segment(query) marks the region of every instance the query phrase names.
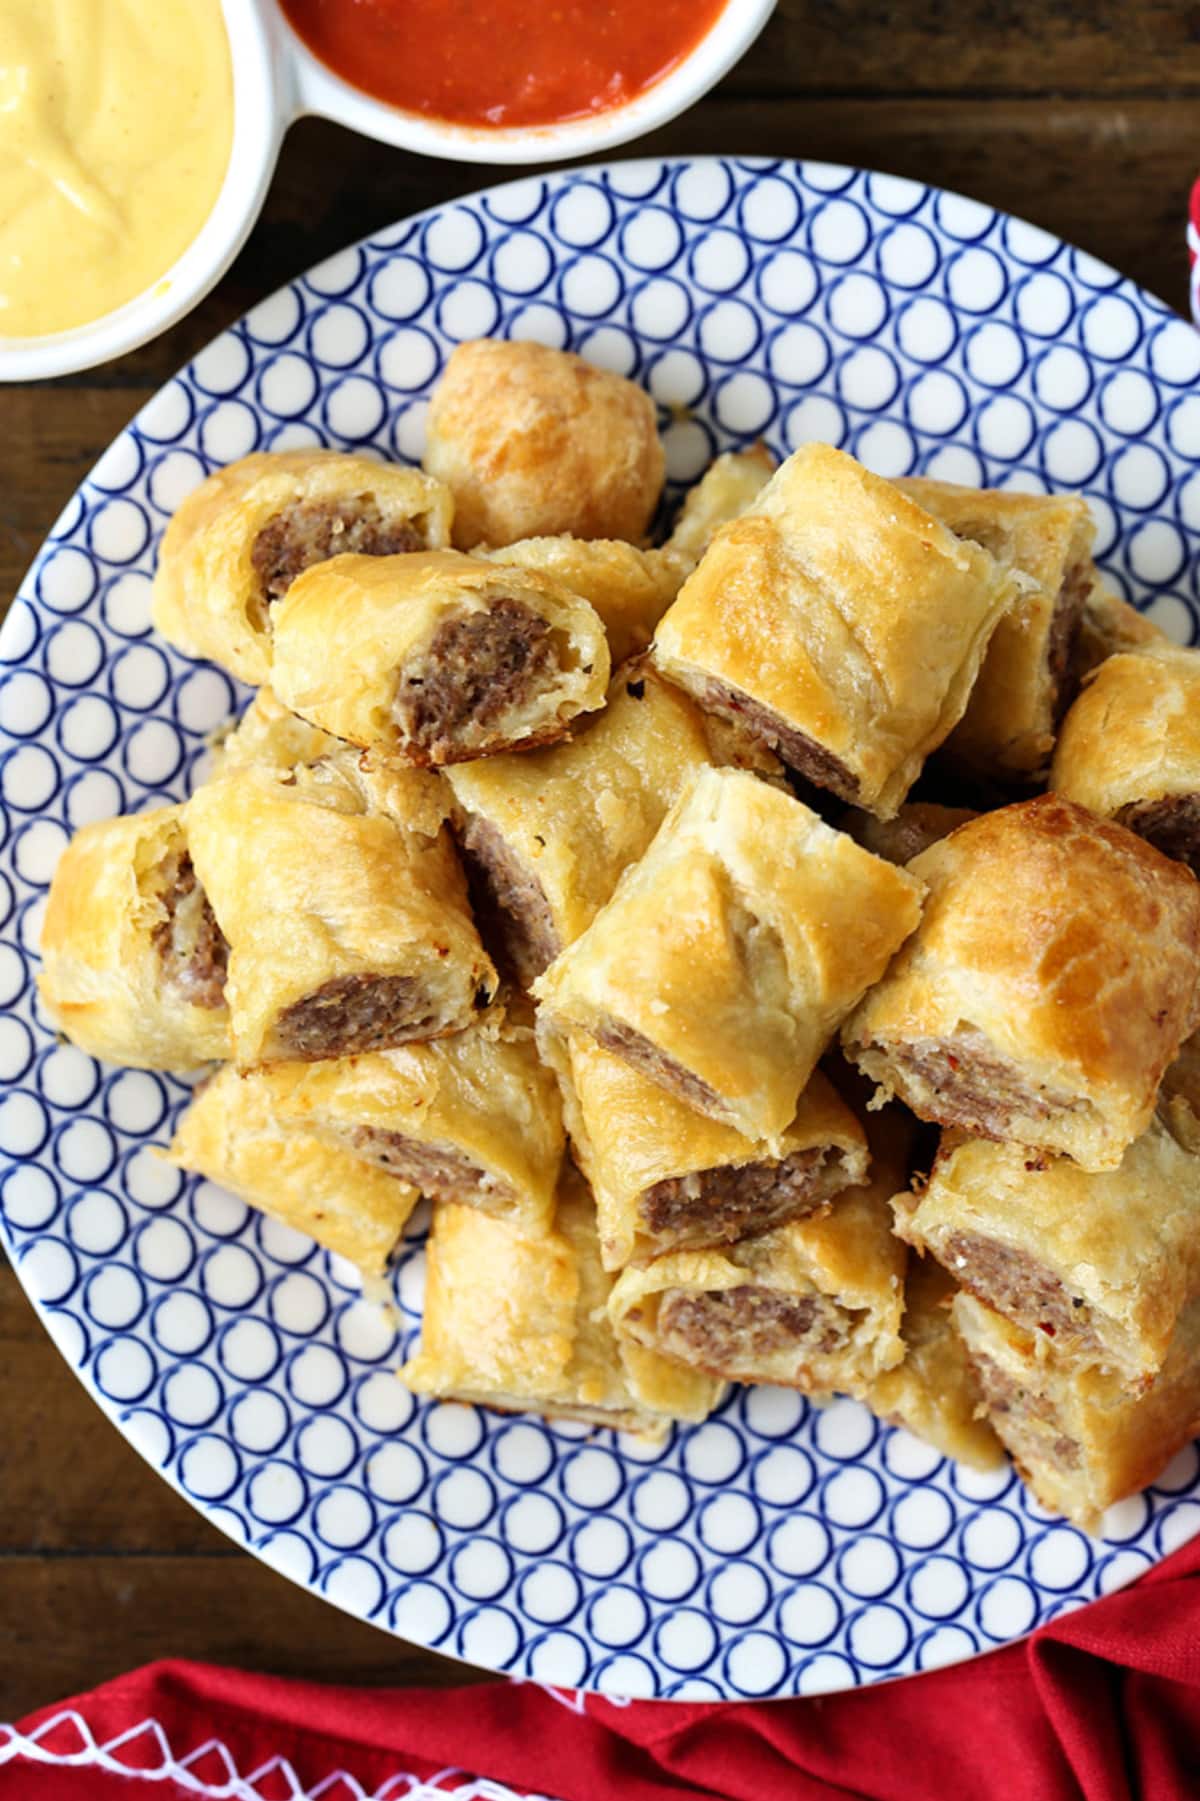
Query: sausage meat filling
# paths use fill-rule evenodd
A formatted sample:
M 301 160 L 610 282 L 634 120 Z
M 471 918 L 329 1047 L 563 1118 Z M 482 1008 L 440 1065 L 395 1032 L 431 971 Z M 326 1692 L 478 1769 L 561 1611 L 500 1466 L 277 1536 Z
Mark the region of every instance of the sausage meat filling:
M 173 852 L 163 864 L 164 885 L 159 894 L 165 917 L 154 926 L 152 940 L 162 962 L 165 979 L 193 1006 L 215 1010 L 223 1005 L 229 950 L 207 897 L 196 876 L 189 853 Z
M 414 977 L 356 974 L 331 980 L 285 1009 L 277 1021 L 276 1031 L 286 1056 L 307 1061 L 388 1049 L 404 1042 L 434 1036 L 439 1025 L 429 995 Z
M 402 669 L 392 711 L 410 747 L 434 765 L 473 758 L 496 731 L 504 715 L 549 685 L 562 668 L 556 636 L 547 620 L 511 598 L 501 597 L 484 609 L 451 616 L 440 625 L 419 661 Z M 566 729 L 556 723 L 535 738 L 517 732 L 502 738 L 502 742 L 549 742 Z
M 416 520 L 388 520 L 372 495 L 361 495 L 344 501 L 298 502 L 284 509 L 259 530 L 251 549 L 251 561 L 266 606 L 282 598 L 295 579 L 306 569 L 343 553 L 377 556 L 411 553 L 426 547 L 425 536 Z

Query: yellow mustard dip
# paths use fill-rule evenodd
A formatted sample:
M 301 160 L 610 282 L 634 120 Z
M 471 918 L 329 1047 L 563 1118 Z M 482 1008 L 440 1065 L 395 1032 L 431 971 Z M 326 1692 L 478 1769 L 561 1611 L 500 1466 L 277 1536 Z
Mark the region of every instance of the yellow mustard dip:
M 30 336 L 84 324 L 134 298 L 162 277 L 197 234 L 214 205 L 228 164 L 233 124 L 231 58 L 219 0 L 0 0 L 0 336 Z

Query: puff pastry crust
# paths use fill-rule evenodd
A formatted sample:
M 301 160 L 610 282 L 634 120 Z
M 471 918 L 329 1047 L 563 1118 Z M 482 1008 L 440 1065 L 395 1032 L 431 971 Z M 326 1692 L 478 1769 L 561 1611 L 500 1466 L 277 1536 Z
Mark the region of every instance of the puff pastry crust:
M 1067 1153 L 1089 1170 L 1116 1168 L 1127 1145 L 1149 1125 L 1161 1077 L 1191 1025 L 1200 960 L 1200 891 L 1193 876 L 1122 827 L 1096 818 L 1058 795 L 1047 795 L 982 816 L 917 856 L 910 869 L 930 890 L 920 928 L 842 1030 L 846 1054 L 889 1095 L 896 1094 L 922 1118 L 984 1136 Z
M 191 863 L 182 807 L 172 806 L 86 825 L 74 835 L 60 859 L 51 885 L 41 937 L 40 1001 L 58 1028 L 80 1048 L 108 1062 L 182 1072 L 230 1055 L 230 1022 L 224 995 L 228 949 Z
M 460 1030 L 475 1020 L 496 992 L 496 973 L 478 937 L 448 830 L 429 837 L 422 818 L 408 828 L 391 812 L 373 810 L 370 784 L 334 762 L 284 772 L 261 766 L 234 768 L 196 791 L 187 806 L 187 832 L 196 868 L 230 948 L 227 993 L 236 1061 L 243 1068 L 265 1062 L 347 1055 Z
M 592 605 L 604 625 L 613 667 L 648 647 L 659 619 L 674 598 L 691 565 L 668 547 L 647 550 L 626 542 L 609 539 L 581 539 L 562 535 L 524 539 L 499 549 L 476 552 L 491 562 L 528 569 L 547 576 Z
M 649 526 L 663 486 L 665 463 L 653 402 L 642 388 L 571 353 L 524 341 L 480 340 L 461 344 L 452 352 L 433 394 L 428 415 L 424 468 L 451 488 L 455 501 L 454 544 L 465 550 L 481 544 L 502 546 L 520 539 L 568 533 L 578 538 L 641 539 Z
M 305 1064 L 279 1064 L 274 1070 L 280 1118 L 411 1183 L 431 1198 L 475 1206 L 533 1233 L 550 1227 L 565 1141 L 556 1079 L 537 1059 L 532 1028 L 491 1022 L 431 1043 L 413 1043 L 383 1052 Z
M 821 1395 L 844 1392 L 863 1396 L 880 1374 L 898 1364 L 905 1353 L 900 1333 L 904 1288 L 905 1251 L 892 1232 L 888 1201 L 903 1174 L 889 1159 L 875 1168 L 869 1186 L 847 1189 L 823 1215 L 812 1215 L 719 1249 L 671 1252 L 644 1266 L 630 1266 L 618 1278 L 607 1305 L 616 1333 L 679 1363 L 731 1381 L 778 1384 Z
M 596 1198 L 602 1260 L 609 1270 L 644 1262 L 673 1250 L 703 1249 L 754 1236 L 806 1214 L 824 1211 L 841 1189 L 867 1181 L 867 1141 L 860 1123 L 819 1070 L 811 1076 L 776 1155 L 728 1126 L 697 1112 L 619 1057 L 579 1034 L 568 1041 L 564 1063 L 568 1118 L 574 1150 Z
M 1200 653 L 1167 645 L 1138 653 L 1113 655 L 1098 667 L 1063 722 L 1051 775 L 1051 787 L 1103 817 L 1115 819 L 1200 874 Z
M 609 1427 L 662 1441 L 673 1420 L 701 1421 L 722 1398 L 723 1385 L 697 1372 L 684 1371 L 640 1347 L 618 1344 L 604 1310 L 612 1281 L 601 1269 L 591 1199 L 568 1164 L 565 1169 L 554 1230 L 530 1235 L 475 1209 L 452 1203 L 437 1204 L 428 1249 L 422 1336 L 419 1349 L 401 1371 L 401 1379 L 413 1392 L 515 1412 L 527 1411 Z
M 611 667 L 603 626 L 591 605 L 546 575 L 443 551 L 395 557 L 340 556 L 299 576 L 275 611 L 272 684 L 283 703 L 303 718 L 346 741 L 416 766 L 440 765 L 560 739 L 578 714 L 601 707 Z
M 693 1106 L 778 1152 L 804 1087 L 833 1032 L 917 924 L 923 890 L 921 882 L 864 851 L 792 797 L 740 770 L 706 768 L 694 775 L 641 860 L 626 872 L 608 904 L 535 984 L 543 1030 L 585 1033 Z
M 355 1264 L 367 1279 L 381 1275 L 419 1198 L 416 1188 L 282 1120 L 276 1108 L 280 1080 L 273 1071 L 256 1071 L 243 1075 L 227 1064 L 198 1090 L 179 1123 L 167 1158 L 180 1167 L 201 1174 L 273 1218 L 315 1239 L 321 1246 Z
M 665 549 L 690 568 L 698 561 L 721 526 L 740 516 L 752 506 L 777 468 L 775 459 L 763 444 L 758 443 L 746 451 L 726 452 L 716 458 L 701 478 L 686 495 Z
M 1030 780 L 1045 772 L 1054 744 L 1057 723 L 1069 697 L 1073 645 L 1092 580 L 1090 554 L 1096 528 L 1083 498 L 1070 495 L 1032 495 L 1014 491 L 976 490 L 925 478 L 904 478 L 895 485 L 958 536 L 979 543 L 1000 564 L 1022 577 L 1012 604 L 996 625 L 962 718 L 950 736 L 947 751 L 994 777 Z
M 375 555 L 445 547 L 449 541 L 453 505 L 449 490 L 420 471 L 382 464 L 367 456 L 320 450 L 256 453 L 215 472 L 181 503 L 164 533 L 153 590 L 152 615 L 156 628 L 187 655 L 215 660 L 248 684 L 262 683 L 269 675 L 274 607 L 299 571 L 345 550 Z
M 961 718 L 990 638 L 1016 591 L 1016 578 L 975 543 L 959 538 L 896 488 L 829 446 L 809 443 L 785 462 L 747 512 L 720 530 L 657 629 L 653 654 L 660 668 L 707 707 L 747 723 L 801 774 L 844 799 L 886 818 L 894 815 L 927 758 Z
M 1118 1170 L 1088 1173 L 1068 1158 L 1035 1158 L 1021 1147 L 946 1134 L 924 1193 L 896 1200 L 896 1232 L 920 1250 L 930 1252 L 967 1291 L 1035 1336 L 1045 1351 L 1064 1361 L 1105 1364 L 1135 1382 L 1149 1380 L 1161 1367 L 1182 1310 L 1200 1291 L 1200 1162 L 1181 1148 L 1158 1121 L 1128 1149 Z
M 1039 1503 L 1089 1532 L 1100 1532 L 1104 1510 L 1154 1481 L 1173 1456 L 1200 1431 L 1200 1302 L 1193 1302 L 1182 1314 L 1160 1372 L 1146 1390 L 1131 1389 L 1124 1377 L 1094 1366 L 1065 1365 L 1059 1358 L 1045 1357 L 1030 1336 L 964 1294 L 954 1301 L 954 1318 L 980 1380 L 991 1421 Z
M 459 840 L 478 875 L 511 961 L 526 986 L 584 931 L 612 895 L 622 871 L 643 854 L 689 777 L 712 760 L 702 718 L 689 700 L 649 668 L 618 671 L 603 711 L 583 723 L 570 741 L 528 753 L 490 757 L 455 766 L 446 773 L 455 798 Z
M 952 1316 L 951 1303 L 958 1290 L 951 1278 L 935 1261 L 911 1256 L 908 1263 L 901 1334 L 904 1346 L 903 1360 L 872 1383 L 864 1396 L 870 1409 L 885 1422 L 905 1428 L 945 1456 L 979 1470 L 990 1470 L 1003 1461 L 1003 1446 L 992 1427 L 983 1416 L 983 1391 Z

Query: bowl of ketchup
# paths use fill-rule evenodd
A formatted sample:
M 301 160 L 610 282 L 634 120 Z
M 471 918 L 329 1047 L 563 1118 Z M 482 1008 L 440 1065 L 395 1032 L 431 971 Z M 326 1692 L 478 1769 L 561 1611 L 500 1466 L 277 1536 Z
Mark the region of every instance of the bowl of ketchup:
M 495 164 L 550 161 L 590 153 L 628 141 L 675 117 L 719 81 L 759 34 L 774 6 L 774 0 L 269 0 L 286 23 L 297 109 L 332 117 L 377 139 L 427 154 Z

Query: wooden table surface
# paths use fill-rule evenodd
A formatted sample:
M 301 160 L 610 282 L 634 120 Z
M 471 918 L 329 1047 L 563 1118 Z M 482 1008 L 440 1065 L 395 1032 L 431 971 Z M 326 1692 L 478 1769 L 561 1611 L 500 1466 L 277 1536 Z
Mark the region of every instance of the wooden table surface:
M 647 153 L 721 152 L 821 158 L 903 174 L 963 192 L 1032 220 L 1113 264 L 1181 310 L 1187 296 L 1183 228 L 1188 183 L 1200 164 L 1200 7 L 1195 0 L 797 0 L 783 0 L 757 45 L 720 87 L 686 115 L 643 142 Z M 473 1672 L 344 1616 L 236 1549 L 150 1470 L 102 1416 L 59 1356 L 0 1258 L 0 1382 L 5 1417 L 0 1466 L 0 1720 L 92 1685 L 149 1659 L 169 1655 L 203 1658 L 283 1674 L 375 1684 L 460 1684 Z M 51 384 L 9 388 L 0 399 L 0 596 L 10 596 L 60 507 L 107 443 L 178 365 L 264 295 L 344 244 L 405 215 L 501 178 L 485 168 L 423 160 L 309 119 L 290 133 L 263 216 L 242 256 L 212 296 L 172 332 L 120 362 Z

